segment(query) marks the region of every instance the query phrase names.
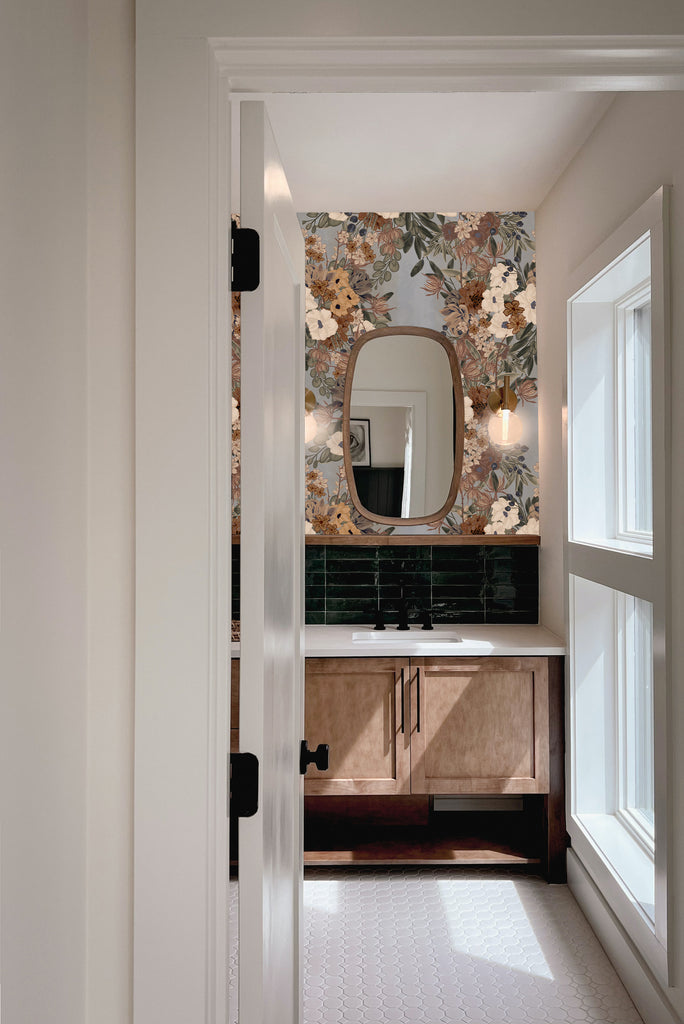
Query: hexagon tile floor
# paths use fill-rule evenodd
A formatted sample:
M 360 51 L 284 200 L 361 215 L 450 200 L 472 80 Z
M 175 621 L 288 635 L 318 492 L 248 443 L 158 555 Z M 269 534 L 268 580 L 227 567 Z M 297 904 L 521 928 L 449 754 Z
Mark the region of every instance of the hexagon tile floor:
M 304 1024 L 514 1024 L 641 1023 L 640 1017 L 567 886 L 549 886 L 539 877 L 480 869 L 434 869 L 410 868 L 386 870 L 308 869 L 304 884 Z

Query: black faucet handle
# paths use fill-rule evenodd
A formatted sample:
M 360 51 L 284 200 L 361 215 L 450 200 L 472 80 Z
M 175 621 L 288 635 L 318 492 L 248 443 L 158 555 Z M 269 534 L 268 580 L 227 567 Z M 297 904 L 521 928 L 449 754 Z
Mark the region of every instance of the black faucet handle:
M 386 626 L 385 627 L 384 612 L 379 606 L 375 611 L 375 623 L 374 630 L 378 631 L 385 630 Z
M 421 615 L 422 623 L 422 630 L 433 630 L 432 617 L 431 619 L 432 614 L 431 609 L 427 608 L 422 611 Z

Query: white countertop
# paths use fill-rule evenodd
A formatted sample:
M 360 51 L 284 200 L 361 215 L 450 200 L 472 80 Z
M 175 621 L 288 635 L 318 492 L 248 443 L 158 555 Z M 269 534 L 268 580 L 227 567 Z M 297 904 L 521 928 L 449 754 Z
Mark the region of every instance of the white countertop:
M 546 628 L 536 625 L 436 625 L 433 631 L 424 632 L 418 627 L 412 627 L 409 632 L 398 632 L 390 626 L 370 642 L 357 642 L 352 639 L 352 633 L 370 632 L 374 629 L 371 625 L 311 625 L 305 627 L 305 652 L 307 657 L 335 657 L 408 656 L 420 657 L 445 655 L 462 657 L 485 656 L 563 656 L 566 652 L 565 642 Z M 462 642 L 439 642 L 440 633 L 459 636 Z M 239 643 L 231 643 L 231 657 L 239 657 Z

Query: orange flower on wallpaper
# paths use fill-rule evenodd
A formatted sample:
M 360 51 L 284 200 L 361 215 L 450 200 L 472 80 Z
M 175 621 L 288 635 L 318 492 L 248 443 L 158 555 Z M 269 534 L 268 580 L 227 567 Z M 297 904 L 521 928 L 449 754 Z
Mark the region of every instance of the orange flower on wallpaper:
M 443 286 L 443 280 L 440 276 L 433 274 L 425 275 L 425 284 L 422 286 L 422 290 L 431 296 L 439 294 Z

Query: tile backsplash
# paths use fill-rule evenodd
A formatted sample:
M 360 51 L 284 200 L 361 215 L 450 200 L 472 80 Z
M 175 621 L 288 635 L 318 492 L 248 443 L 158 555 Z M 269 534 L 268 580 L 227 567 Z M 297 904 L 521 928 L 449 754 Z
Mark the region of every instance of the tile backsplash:
M 360 624 L 373 622 L 376 608 L 382 608 L 387 624 L 396 623 L 398 602 L 403 592 L 409 607 L 409 622 L 419 622 L 421 610 L 431 610 L 434 623 L 538 623 L 538 547 L 534 545 L 395 545 L 307 545 L 305 571 L 306 624 Z M 239 618 L 239 544 L 233 546 L 233 619 Z

